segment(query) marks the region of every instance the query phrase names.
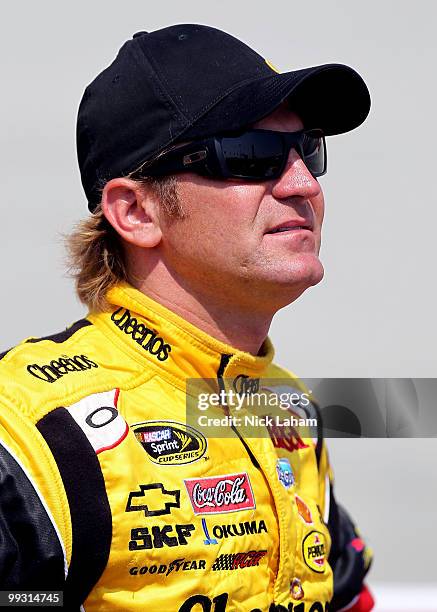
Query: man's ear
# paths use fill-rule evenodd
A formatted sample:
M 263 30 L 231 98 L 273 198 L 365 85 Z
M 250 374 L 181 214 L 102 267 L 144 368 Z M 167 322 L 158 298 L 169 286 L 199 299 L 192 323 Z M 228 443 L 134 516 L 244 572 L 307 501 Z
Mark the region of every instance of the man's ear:
M 102 210 L 106 218 L 118 234 L 128 242 L 140 247 L 152 248 L 158 245 L 161 240 L 162 234 L 159 221 L 158 208 L 159 204 L 157 196 L 149 186 L 144 186 L 130 179 L 124 178 L 116 178 L 107 182 L 102 192 Z

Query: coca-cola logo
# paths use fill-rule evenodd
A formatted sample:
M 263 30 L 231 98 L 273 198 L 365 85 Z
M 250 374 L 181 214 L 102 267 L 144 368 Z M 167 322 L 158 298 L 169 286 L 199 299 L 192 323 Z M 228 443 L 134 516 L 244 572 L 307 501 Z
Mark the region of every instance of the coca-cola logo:
M 254 509 L 256 506 L 254 497 L 248 474 L 246 473 L 223 475 L 209 478 L 195 479 L 185 479 L 184 481 L 195 515 L 224 513 L 250 509 Z
M 244 482 L 244 477 L 233 480 L 227 479 L 220 481 L 215 487 L 203 488 L 200 483 L 196 483 L 193 488 L 193 501 L 197 508 L 203 508 L 207 506 L 212 508 L 226 506 L 233 504 L 241 504 L 245 502 L 247 498 L 245 490 L 241 486 Z

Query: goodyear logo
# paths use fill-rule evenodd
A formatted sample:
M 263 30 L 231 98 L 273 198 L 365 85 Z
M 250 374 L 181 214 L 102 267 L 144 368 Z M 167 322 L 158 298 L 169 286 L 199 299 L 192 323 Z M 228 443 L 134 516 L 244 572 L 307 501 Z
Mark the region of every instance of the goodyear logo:
M 199 432 L 193 428 L 185 424 L 171 421 L 149 421 L 132 425 L 133 431 L 136 437 L 147 453 L 151 461 L 159 465 L 181 465 L 194 462 L 198 460 L 205 454 L 207 447 L 207 442 L 205 437 Z
M 315 572 L 322 573 L 325 571 L 326 563 L 326 550 L 325 537 L 321 532 L 315 531 L 311 531 L 304 539 L 302 545 L 302 550 L 304 559 L 307 566 Z

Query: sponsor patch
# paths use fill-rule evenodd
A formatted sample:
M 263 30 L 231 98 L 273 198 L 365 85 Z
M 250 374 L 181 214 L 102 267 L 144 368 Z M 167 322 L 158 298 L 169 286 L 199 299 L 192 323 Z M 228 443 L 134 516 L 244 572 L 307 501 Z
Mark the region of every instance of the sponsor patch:
M 311 512 L 309 508 L 305 502 L 297 495 L 295 495 L 296 505 L 300 516 L 304 521 L 304 522 L 308 524 L 312 524 L 313 522 Z
M 218 556 L 213 564 L 212 569 L 213 571 L 242 569 L 250 567 L 259 566 L 260 560 L 267 554 L 267 550 L 251 551 L 231 554 L 222 554 Z
M 290 592 L 293 598 L 293 599 L 298 600 L 302 599 L 304 597 L 304 593 L 300 579 L 296 578 L 294 578 L 291 583 L 290 586 Z
M 195 530 L 194 524 L 183 524 L 171 525 L 167 524 L 163 526 L 153 526 L 149 527 L 135 528 L 131 530 L 131 539 L 129 543 L 129 550 L 143 550 L 155 548 L 163 548 L 164 546 L 173 547 L 187 545 L 188 543 L 187 538 L 191 537 L 191 532 Z
M 111 391 L 93 394 L 66 408 L 70 414 L 83 431 L 97 455 L 98 454 L 116 447 L 125 439 L 129 432 L 129 427 L 123 418 L 119 413 L 117 407 L 119 396 L 119 389 Z
M 70 357 L 66 355 L 63 355 L 57 359 L 52 360 L 49 364 L 38 364 L 36 363 L 28 365 L 26 369 L 32 376 L 48 383 L 54 383 L 62 377 L 70 373 L 84 371 L 99 367 L 98 364 L 91 360 L 85 355 L 77 355 Z
M 143 323 L 139 322 L 137 318 L 133 317 L 128 309 L 121 307 L 112 313 L 111 319 L 114 324 L 147 352 L 154 356 L 160 361 L 164 361 L 168 358 L 172 347 L 161 338 L 156 331 L 148 327 Z
M 239 395 L 249 394 L 258 392 L 260 387 L 260 378 L 251 378 L 247 375 L 243 374 L 239 374 L 233 381 L 233 388 L 235 392 Z
M 129 569 L 129 574 L 133 576 L 148 574 L 155 575 L 153 574 L 161 575 L 166 577 L 172 573 L 201 570 L 206 570 L 206 560 L 202 559 L 196 560 L 197 559 L 191 560 L 183 558 L 173 560 L 173 561 L 168 564 L 162 564 L 158 565 L 154 564 L 147 566 L 140 566 L 142 567 L 135 566 Z
M 290 452 L 308 448 L 308 445 L 304 443 L 302 438 L 295 427 L 287 425 L 280 427 L 276 424 L 267 425 L 271 439 L 275 448 L 282 448 Z
M 302 550 L 304 559 L 307 566 L 315 572 L 322 573 L 325 571 L 326 563 L 326 554 L 325 537 L 321 532 L 315 531 L 311 531 L 304 539 L 302 545 Z
M 257 520 L 241 522 L 236 524 L 229 524 L 213 525 L 211 531 L 214 538 L 210 539 L 205 518 L 202 519 L 202 524 L 205 534 L 210 540 L 208 544 L 214 543 L 217 544 L 217 539 L 225 539 L 231 537 L 259 534 L 264 532 L 267 533 L 267 528 L 264 520 L 257 521 Z
M 131 427 L 136 437 L 147 453 L 151 461 L 159 465 L 167 465 L 171 466 L 182 465 L 194 462 L 198 460 L 205 454 L 207 447 L 207 442 L 205 436 L 193 428 L 185 424 L 171 421 L 149 421 L 132 425 Z
M 185 479 L 184 481 L 195 515 L 225 513 L 251 509 L 256 507 L 254 496 L 248 474 L 246 473 L 224 475 L 207 478 L 200 478 Z
M 131 492 L 130 491 L 125 512 L 139 511 L 143 511 L 146 517 L 167 515 L 171 513 L 171 508 L 180 508 L 180 490 L 168 491 L 164 488 L 163 483 L 152 483 L 145 485 L 140 485 L 140 491 Z
M 276 465 L 278 477 L 279 480 L 286 489 L 291 488 L 295 481 L 293 472 L 291 466 L 290 461 L 286 458 L 279 458 Z
M 281 398 L 284 394 L 287 398 L 285 405 L 281 402 L 281 408 L 286 409 L 289 416 L 298 420 L 309 416 L 308 408 L 311 404 L 308 398 L 308 394 L 304 393 L 296 388 L 288 386 L 277 386 L 273 387 L 262 387 L 263 390 L 269 391 Z M 291 424 L 284 422 L 282 426 L 278 426 L 278 424 L 266 425 L 275 448 L 282 448 L 290 452 L 298 451 L 309 447 L 302 438 L 298 430 Z

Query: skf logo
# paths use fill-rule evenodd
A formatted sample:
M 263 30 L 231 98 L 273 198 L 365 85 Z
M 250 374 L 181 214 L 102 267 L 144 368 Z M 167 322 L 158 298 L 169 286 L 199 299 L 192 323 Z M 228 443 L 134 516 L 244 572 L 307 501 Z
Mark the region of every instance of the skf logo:
M 231 554 L 221 554 L 215 561 L 212 567 L 212 571 L 225 570 L 236 570 L 255 566 L 259 566 L 261 560 L 266 554 L 268 550 L 263 550 L 257 551 L 253 550 L 247 552 Z
M 131 426 L 136 437 L 147 453 L 151 461 L 159 465 L 182 465 L 194 462 L 201 458 L 205 454 L 207 447 L 207 443 L 206 439 L 202 434 L 186 424 L 170 421 L 149 421 L 147 422 L 135 424 Z
M 178 524 L 173 527 L 172 525 L 156 526 L 131 529 L 131 539 L 129 543 L 129 550 L 140 550 L 156 548 L 183 546 L 188 544 L 187 538 L 191 537 L 191 532 L 195 530 L 195 526 L 191 524 L 180 525 Z M 174 535 L 173 528 L 175 532 Z
M 225 513 L 250 509 L 254 509 L 256 506 L 254 497 L 248 474 L 246 473 L 240 473 L 213 477 L 209 478 L 201 478 L 185 479 L 184 481 L 195 515 Z
M 126 507 L 126 512 L 139 511 L 143 511 L 146 517 L 167 515 L 171 513 L 171 508 L 180 508 L 180 490 L 168 491 L 164 488 L 163 483 L 151 483 L 153 484 L 140 485 L 140 492 L 130 492 Z
M 325 538 L 323 534 L 316 531 L 311 531 L 304 539 L 302 545 L 302 550 L 304 559 L 307 566 L 315 572 L 322 573 L 325 571 L 326 563 L 326 553 Z

